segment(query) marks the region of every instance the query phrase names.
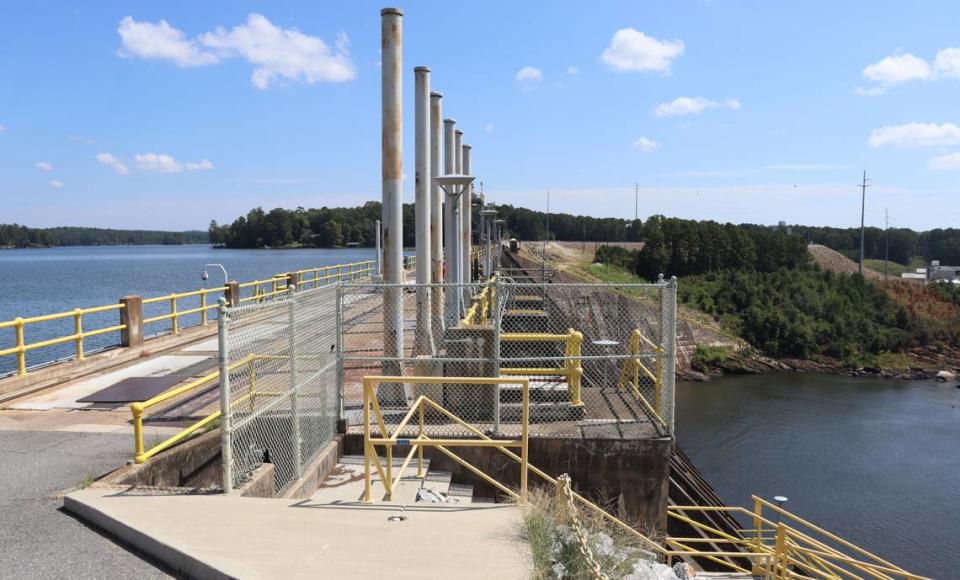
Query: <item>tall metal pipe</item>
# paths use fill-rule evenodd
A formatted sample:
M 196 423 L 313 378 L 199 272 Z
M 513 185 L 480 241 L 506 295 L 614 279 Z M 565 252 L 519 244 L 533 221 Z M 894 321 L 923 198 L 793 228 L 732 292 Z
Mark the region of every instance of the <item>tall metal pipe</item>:
M 460 175 L 464 175 L 462 151 L 463 131 L 457 128 L 454 133 L 454 173 Z M 462 244 L 461 240 L 462 232 L 462 217 L 461 222 L 455 226 L 460 232 L 456 237 L 458 252 L 449 259 L 456 261 L 456 270 L 458 274 L 456 278 L 456 283 L 461 284 L 465 282 L 463 274 Z M 456 210 L 459 217 L 463 215 L 463 202 L 464 196 L 461 194 L 457 199 L 458 204 Z
M 414 69 L 415 73 L 415 225 L 416 263 L 416 288 L 417 322 L 414 343 L 414 355 L 432 355 L 434 351 L 432 326 L 431 291 L 430 285 L 432 263 L 431 254 L 431 201 L 432 194 L 430 104 L 430 68 L 421 66 Z
M 443 193 L 440 186 L 432 179 L 440 174 L 441 158 L 442 94 L 438 92 L 430 92 L 430 164 L 431 186 L 430 224 L 432 272 L 431 282 L 438 285 L 444 281 L 443 266 L 444 262 L 443 251 Z M 442 339 L 443 325 L 443 287 L 433 285 L 431 302 L 434 337 L 434 345 L 439 344 Z
M 382 260 L 381 237 L 381 220 L 375 220 L 375 243 L 376 265 L 376 274 L 375 278 L 379 280 L 382 276 Z
M 457 271 L 456 266 L 458 258 L 455 219 L 458 215 L 454 197 L 447 197 L 444 207 L 444 235 L 445 265 L 444 282 L 448 284 L 454 284 L 458 282 L 456 277 Z M 456 174 L 455 120 L 449 118 L 444 120 L 444 175 Z M 449 288 L 444 294 L 444 319 L 449 324 L 456 319 L 455 313 L 457 292 Z
M 381 12 L 381 43 L 382 171 L 382 211 L 384 256 L 383 275 L 385 285 L 383 294 L 384 354 L 386 358 L 400 359 L 404 354 L 402 326 L 402 294 L 400 285 L 403 281 L 402 247 L 403 243 L 402 222 L 402 10 L 395 8 L 383 8 Z M 384 362 L 383 369 L 384 374 L 401 374 L 403 365 L 395 360 Z
M 469 283 L 473 281 L 472 276 L 472 203 L 473 197 L 472 193 L 473 187 L 471 183 L 461 195 L 461 236 L 462 274 L 464 283 Z M 462 174 L 471 175 L 471 145 L 463 144 L 461 149 Z

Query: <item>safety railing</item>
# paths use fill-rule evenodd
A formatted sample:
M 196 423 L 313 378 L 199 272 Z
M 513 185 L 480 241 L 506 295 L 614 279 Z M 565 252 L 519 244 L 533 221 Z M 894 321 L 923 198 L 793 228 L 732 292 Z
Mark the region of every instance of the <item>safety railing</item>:
M 582 406 L 581 383 L 583 372 L 581 357 L 582 353 L 583 334 L 571 328 L 564 334 L 530 333 L 501 333 L 500 342 L 559 342 L 564 344 L 564 355 L 560 367 L 501 367 L 500 372 L 503 375 L 565 376 L 569 389 L 571 406 Z
M 466 325 L 487 324 L 490 320 L 491 306 L 496 303 L 496 276 L 493 276 L 486 284 L 478 295 L 473 298 L 471 306 L 470 306 L 461 322 Z
M 98 328 L 91 330 L 85 330 L 83 326 L 83 316 L 110 311 L 118 311 L 124 308 L 123 304 L 110 305 L 88 308 L 78 308 L 71 311 L 25 318 L 18 318 L 8 321 L 0 322 L 0 329 L 13 328 L 15 332 L 15 347 L 0 350 L 0 357 L 4 356 L 15 355 L 17 360 L 17 374 L 21 376 L 27 374 L 26 353 L 32 350 L 70 342 L 75 343 L 75 356 L 78 361 L 84 360 L 84 338 L 125 330 L 126 325 L 122 324 Z M 24 329 L 27 325 L 72 318 L 74 322 L 74 333 L 31 343 L 26 342 Z
M 372 502 L 372 465 L 376 469 L 389 501 L 416 453 L 418 459 L 417 478 L 423 478 L 423 447 L 434 448 L 520 503 L 525 504 L 527 500 L 529 420 L 529 380 L 524 378 L 486 377 L 364 376 L 363 381 L 364 471 L 365 482 L 364 502 Z M 493 439 L 425 395 L 418 397 L 403 418 L 394 428 L 392 435 L 385 424 L 375 390 L 380 383 L 430 385 L 454 384 L 470 386 L 483 385 L 519 385 L 522 390 L 521 434 L 519 439 Z M 498 449 L 520 462 L 520 482 L 518 492 L 501 483 L 452 451 L 448 447 L 485 447 Z M 477 438 L 451 439 L 430 438 L 425 432 L 425 413 L 428 409 L 462 426 Z M 393 449 L 398 446 L 411 447 L 398 471 L 393 475 Z M 405 428 L 413 419 L 416 415 L 418 422 L 417 436 L 408 438 L 399 437 Z M 372 437 L 371 414 L 376 422 L 380 437 Z M 377 446 L 384 447 L 386 465 L 381 464 Z M 512 448 L 521 450 L 519 456 L 508 450 Z
M 752 496 L 754 507 L 753 511 L 737 506 L 669 506 L 668 516 L 691 527 L 699 537 L 667 537 L 666 542 L 674 556 L 687 557 L 703 557 L 734 571 L 768 579 L 849 578 L 861 578 L 927 580 L 922 576 L 914 574 L 757 496 Z M 691 516 L 691 513 L 725 512 L 742 516 L 752 522 L 752 528 L 741 530 L 736 535 L 724 532 Z M 710 544 L 714 546 L 730 545 L 732 557 L 722 558 L 726 551 L 699 550 L 691 544 Z M 749 569 L 738 564 L 737 560 L 749 562 Z
M 663 348 L 643 335 L 639 329 L 635 329 L 631 334 L 626 351 L 628 358 L 624 359 L 618 384 L 620 388 L 629 389 L 650 415 L 665 427 L 666 423 L 660 414 L 662 393 L 663 363 Z M 642 381 L 652 383 L 654 400 L 650 401 L 641 389 Z M 643 356 L 648 353 L 652 353 L 655 369 L 651 370 L 643 361 Z
M 78 361 L 84 360 L 87 348 L 84 340 L 99 335 L 128 330 L 124 315 L 126 303 L 115 304 L 76 309 L 51 314 L 0 321 L 0 331 L 11 328 L 14 333 L 13 346 L 0 349 L 0 357 L 16 356 L 16 375 L 24 376 L 29 372 L 27 352 L 66 343 L 74 343 L 73 356 Z M 231 285 L 152 297 L 143 299 L 140 303 L 151 311 L 152 316 L 144 316 L 138 321 L 143 327 L 163 325 L 152 334 L 168 331 L 177 335 L 191 322 L 205 327 L 211 319 L 210 312 L 217 308 L 217 297 L 233 292 Z M 371 275 L 375 268 L 375 261 L 363 261 L 353 263 L 328 266 L 282 274 L 265 279 L 236 284 L 236 304 L 258 302 L 285 294 L 289 283 L 293 282 L 299 287 L 316 287 L 339 281 L 347 281 Z M 73 319 L 73 332 L 31 342 L 25 330 L 31 326 L 65 319 Z M 119 313 L 120 323 L 92 328 L 83 319 L 92 315 L 114 311 Z

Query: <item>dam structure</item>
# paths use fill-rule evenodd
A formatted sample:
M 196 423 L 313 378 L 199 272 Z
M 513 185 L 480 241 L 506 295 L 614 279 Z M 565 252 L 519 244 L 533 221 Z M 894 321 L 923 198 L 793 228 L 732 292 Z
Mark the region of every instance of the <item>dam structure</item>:
M 581 522 L 601 521 L 629 543 L 635 577 L 915 578 L 919 577 L 757 496 L 750 507 L 725 506 L 676 444 L 677 280 L 669 277 L 642 284 L 585 283 L 510 250 L 509 227 L 473 186 L 484 157 L 466 142 L 426 67 L 414 68 L 416 255 L 406 260 L 402 249 L 403 141 L 403 11 L 387 7 L 381 11 L 382 81 L 382 260 L 284 273 L 264 280 L 157 298 L 130 297 L 104 308 L 51 316 L 76 321 L 72 333 L 30 344 L 23 329 L 44 319 L 0 323 L 15 332 L 16 344 L 0 353 L 17 359 L 16 372 L 0 381 L 5 409 L 54 414 L 77 410 L 97 414 L 130 436 L 129 463 L 64 496 L 64 509 L 188 577 L 530 577 L 535 554 L 518 530 L 525 516 L 547 497 L 555 498 L 592 578 L 606 578 L 607 541 Z M 54 344 L 75 344 L 74 360 L 35 369 L 26 364 L 26 353 Z M 82 345 L 94 333 L 121 332 L 120 347 L 91 355 Z M 117 323 L 85 331 L 83 317 L 107 312 Z M 144 325 L 166 323 L 165 335 L 144 341 Z M 148 304 L 164 304 L 165 312 L 143 315 Z M 180 324 L 187 315 L 196 317 L 190 329 Z M 181 299 L 200 301 L 184 311 Z

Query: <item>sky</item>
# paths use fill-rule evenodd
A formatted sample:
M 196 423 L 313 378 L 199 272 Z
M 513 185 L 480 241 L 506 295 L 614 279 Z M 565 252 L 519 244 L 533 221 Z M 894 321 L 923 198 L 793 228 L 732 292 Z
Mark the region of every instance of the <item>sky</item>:
M 396 5 L 404 10 L 404 170 L 413 176 L 413 68 L 422 64 L 432 69 L 432 88 L 443 93 L 444 116 L 455 118 L 473 152 L 473 171 L 491 201 L 545 210 L 550 190 L 550 211 L 633 218 L 636 194 L 641 219 L 651 215 L 769 224 L 779 222 L 848 227 L 860 225 L 860 177 L 868 171 L 866 224 L 882 227 L 888 209 L 890 226 L 923 229 L 956 226 L 960 220 L 960 2 L 784 2 L 705 0 L 650 2 L 495 2 L 408 2 Z M 166 229 L 204 229 L 212 218 L 227 223 L 252 208 L 358 205 L 380 197 L 380 4 L 371 2 L 249 1 L 80 2 L 27 0 L 3 3 L 0 13 L 0 223 Z M 413 202 L 413 179 L 405 180 L 404 200 Z

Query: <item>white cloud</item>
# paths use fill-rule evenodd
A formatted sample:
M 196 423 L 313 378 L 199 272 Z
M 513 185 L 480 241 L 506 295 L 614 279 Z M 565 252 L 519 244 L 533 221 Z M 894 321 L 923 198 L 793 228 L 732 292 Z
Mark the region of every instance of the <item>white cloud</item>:
M 657 142 L 646 137 L 641 136 L 633 142 L 633 147 L 641 151 L 646 152 L 652 152 L 659 148 L 661 144 Z
M 312 84 L 318 82 L 339 82 L 351 80 L 357 75 L 350 57 L 348 36 L 342 32 L 337 36 L 333 50 L 321 38 L 307 35 L 295 29 L 280 29 L 261 14 L 250 14 L 245 24 L 237 26 L 228 32 L 220 26 L 212 32 L 201 35 L 200 40 L 204 46 L 215 50 L 222 57 L 241 56 L 255 66 L 250 82 L 260 89 L 266 89 L 279 77 L 294 81 L 302 81 Z
M 579 73 L 579 69 L 576 67 L 572 66 L 568 66 L 566 70 L 567 74 L 572 75 L 576 75 Z
M 543 80 L 543 74 L 541 70 L 535 67 L 529 66 L 525 66 L 516 73 L 516 79 L 525 90 L 530 90 Z
M 930 123 L 914 123 L 904 125 L 888 126 L 873 130 L 868 140 L 868 146 L 875 148 L 890 146 L 904 148 L 913 148 L 940 145 L 951 145 L 960 143 L 960 127 L 951 123 L 945 123 L 941 125 Z
M 183 163 L 177 160 L 173 157 L 165 154 L 147 153 L 143 154 L 138 154 L 134 156 L 138 169 L 142 171 L 158 172 L 163 173 L 179 173 L 184 171 L 205 170 L 209 170 L 213 168 L 213 164 L 207 160 Z
M 0 125 L 0 133 L 2 133 L 6 131 L 7 129 L 5 125 L 1 124 Z
M 276 26 L 262 15 L 253 13 L 248 15 L 246 22 L 227 31 L 223 26 L 192 39 L 163 20 L 158 23 L 138 22 L 127 16 L 117 28 L 121 38 L 120 56 L 130 58 L 155 59 L 171 61 L 181 67 L 190 67 L 215 64 L 227 58 L 242 57 L 255 66 L 250 81 L 259 89 L 269 88 L 279 78 L 306 83 L 347 81 L 355 78 L 356 72 L 350 56 L 348 39 L 345 33 L 338 34 L 333 49 L 320 38 L 305 34 L 295 29 L 283 29 Z
M 107 153 L 99 153 L 95 156 L 98 162 L 111 168 L 119 175 L 125 175 L 129 174 L 129 168 L 117 158 L 111 154 Z
M 741 104 L 736 99 L 728 99 L 723 102 L 712 101 L 703 97 L 679 97 L 668 103 L 664 103 L 657 106 L 654 112 L 658 117 L 663 117 L 684 115 L 691 114 L 699 114 L 708 109 L 713 108 L 725 108 L 733 110 L 740 110 Z
M 936 72 L 941 75 L 951 77 L 960 77 L 960 48 L 954 48 L 950 47 L 939 51 L 935 57 L 933 65 Z
M 34 163 L 34 165 L 36 168 L 46 172 L 49 172 L 53 170 L 53 164 L 47 161 L 39 161 Z
M 203 160 L 199 162 L 187 162 L 184 166 L 187 171 L 202 170 L 209 170 L 213 169 L 213 164 L 208 160 Z
M 609 47 L 605 49 L 601 57 L 602 61 L 615 70 L 622 71 L 652 71 L 668 73 L 673 60 L 683 54 L 685 48 L 682 40 L 666 41 L 658 40 L 632 28 L 625 28 L 616 31 L 611 40 Z
M 489 134 L 491 134 L 495 132 L 495 126 L 492 124 L 487 123 L 484 127 L 484 131 Z
M 64 183 L 62 181 L 54 179 L 49 182 L 50 187 L 54 188 L 55 189 L 60 189 L 64 187 Z
M 960 153 L 954 153 L 941 156 L 931 159 L 927 167 L 932 170 L 960 170 Z
M 121 21 L 118 31 L 121 38 L 121 46 L 117 53 L 121 56 L 127 58 L 157 59 L 171 61 L 181 67 L 192 67 L 212 64 L 220 61 L 216 55 L 202 50 L 198 42 L 187 38 L 184 32 L 172 27 L 164 19 L 158 23 L 138 22 L 128 15 Z
M 931 77 L 931 67 L 926 61 L 908 53 L 887 57 L 876 63 L 870 65 L 863 69 L 862 74 L 864 78 L 886 85 L 892 85 L 915 80 L 925 80 Z

